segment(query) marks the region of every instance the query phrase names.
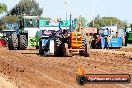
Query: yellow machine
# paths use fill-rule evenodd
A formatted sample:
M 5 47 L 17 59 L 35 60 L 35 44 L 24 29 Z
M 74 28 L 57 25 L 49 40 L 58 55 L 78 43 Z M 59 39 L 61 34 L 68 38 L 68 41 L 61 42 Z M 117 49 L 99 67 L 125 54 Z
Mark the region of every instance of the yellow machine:
M 69 53 L 74 54 L 78 54 L 82 56 L 89 57 L 89 45 L 87 41 L 86 42 L 86 38 L 85 33 L 82 33 L 81 30 L 81 23 L 78 23 L 78 30 L 74 31 L 75 32 L 70 32 L 69 37 L 69 44 L 67 44 L 69 45 L 65 44 L 65 49 L 64 49 L 66 53 L 64 54 L 67 55 Z

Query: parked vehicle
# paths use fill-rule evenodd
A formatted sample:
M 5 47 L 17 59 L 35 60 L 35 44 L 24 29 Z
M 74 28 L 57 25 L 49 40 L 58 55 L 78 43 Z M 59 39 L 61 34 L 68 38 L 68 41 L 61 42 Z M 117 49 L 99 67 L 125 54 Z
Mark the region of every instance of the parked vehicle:
M 103 29 L 101 27 L 99 34 L 100 32 L 101 38 L 101 47 L 104 48 L 121 48 L 122 46 L 122 37 L 119 37 L 118 35 L 118 31 L 116 31 L 112 33 L 112 31 L 111 30 L 107 28 Z
M 125 25 L 124 31 L 125 35 L 125 46 L 127 46 L 127 44 L 132 44 L 132 25 Z
M 38 38 L 39 34 L 38 36 L 39 26 L 39 16 L 23 16 L 23 17 L 19 19 L 17 23 L 14 24 L 18 25 L 14 28 L 9 30 L 4 30 L 4 32 L 6 32 L 8 46 L 9 50 L 23 50 L 27 48 L 27 46 L 33 46 L 37 48 L 38 47 L 38 43 L 39 37 Z M 7 26 L 10 28 L 12 28 L 12 24 L 10 23 L 7 23 Z M 10 25 L 11 24 L 11 27 Z

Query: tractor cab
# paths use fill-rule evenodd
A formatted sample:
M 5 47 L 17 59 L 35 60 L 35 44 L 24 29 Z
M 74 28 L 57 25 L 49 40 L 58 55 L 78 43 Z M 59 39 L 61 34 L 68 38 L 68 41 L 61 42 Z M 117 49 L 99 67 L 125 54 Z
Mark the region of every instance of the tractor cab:
M 19 30 L 19 26 L 18 23 L 7 22 L 6 24 L 5 22 L 6 27 L 5 25 L 6 29 L 4 30 L 3 31 L 3 37 L 6 38 L 13 33 L 14 33 L 18 32 L 16 31 Z
M 39 35 L 40 28 L 39 27 L 40 16 L 23 16 L 22 20 L 21 21 L 23 22 L 19 23 L 23 25 L 22 26 L 21 28 L 23 32 L 27 34 L 28 46 L 32 46 L 38 48 L 39 38 L 40 38 Z
M 130 44 L 132 44 L 132 24 L 130 25 L 125 25 L 124 31 L 125 35 L 125 45 Z

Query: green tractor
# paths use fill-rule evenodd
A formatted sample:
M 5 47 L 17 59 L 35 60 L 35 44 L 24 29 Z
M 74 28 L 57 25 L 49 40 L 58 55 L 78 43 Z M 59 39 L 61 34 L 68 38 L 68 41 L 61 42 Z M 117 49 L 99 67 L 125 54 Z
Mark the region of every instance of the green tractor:
M 38 16 L 23 16 L 17 23 L 17 28 L 16 26 L 15 31 L 11 32 L 8 31 L 7 41 L 7 45 L 9 50 L 23 50 L 27 48 L 28 46 L 32 46 L 37 48 L 38 50 L 39 35 L 39 29 L 40 31 L 39 26 L 39 21 L 40 17 Z
M 125 46 L 127 46 L 127 44 L 132 44 L 132 24 L 130 25 L 125 25 Z

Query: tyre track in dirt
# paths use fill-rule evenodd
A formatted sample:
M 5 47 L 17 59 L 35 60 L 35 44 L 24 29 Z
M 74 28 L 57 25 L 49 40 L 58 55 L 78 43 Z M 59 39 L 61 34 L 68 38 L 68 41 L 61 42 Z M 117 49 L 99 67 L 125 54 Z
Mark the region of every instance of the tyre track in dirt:
M 121 72 L 124 73 L 123 71 L 120 71 L 119 69 L 116 70 L 116 69 L 112 70 L 112 71 L 110 70 L 113 67 L 111 66 L 111 68 L 110 68 L 110 66 L 108 67 L 109 69 L 103 68 L 103 67 L 99 67 L 99 65 L 95 65 L 100 68 L 100 69 L 96 69 L 94 73 L 97 73 L 98 72 L 98 73 L 101 73 L 104 74 L 105 73 L 105 74 L 109 74 L 109 72 L 111 72 L 112 73 L 112 71 L 113 71 L 113 74 L 115 74 L 115 71 L 116 71 L 116 73 L 120 73 L 121 74 Z M 114 85 L 117 85 L 123 87 L 123 88 L 131 88 L 132 86 L 130 84 L 114 84 Z M 91 65 L 92 67 L 94 67 L 94 65 Z M 103 69 L 103 70 L 100 70 L 100 69 Z M 108 71 L 107 73 L 106 71 Z M 110 70 L 110 71 L 109 70 Z M 128 74 L 128 73 L 127 73 Z
M 101 72 L 109 74 L 106 71 L 106 69 L 107 71 L 111 72 L 111 73 L 114 72 L 115 73 L 116 70 L 116 73 L 122 73 L 122 74 L 126 72 L 128 73 L 128 70 L 130 70 L 130 72 L 129 73 L 132 73 L 130 68 L 131 65 L 129 65 L 129 69 L 125 71 L 124 71 L 127 67 L 121 67 L 121 69 L 119 69 L 119 67 L 114 67 L 114 70 L 111 65 L 114 65 L 112 64 L 110 65 L 110 66 L 107 66 L 107 68 L 104 68 L 102 67 L 103 68 L 99 67 L 100 64 L 102 64 L 102 61 L 100 59 L 94 59 L 92 58 L 92 60 L 96 61 L 96 62 L 100 63 L 100 64 L 97 65 L 95 65 L 96 66 L 102 69 L 104 69 L 104 70 L 99 70 L 99 69 L 97 71 L 100 71 Z M 125 66 L 128 66 L 128 65 L 125 65 Z M 122 68 L 123 68 L 123 71 L 122 71 Z M 110 69 L 113 69 L 112 71 Z M 121 85 L 121 86 L 124 86 L 124 85 Z M 116 64 L 115 62 L 114 64 Z M 91 58 L 90 59 L 91 60 Z M 99 62 L 99 61 L 101 61 Z M 108 68 L 110 68 L 108 69 Z M 119 56 L 120 57 L 120 56 Z M 89 60 L 89 59 L 88 60 Z M 96 60 L 97 60 L 97 61 Z M 89 62 L 89 61 L 88 61 Z M 106 62 L 106 61 L 105 62 Z M 87 62 L 86 62 L 87 63 Z M 101 62 L 101 63 L 100 63 Z M 111 62 L 112 63 L 112 62 Z M 119 63 L 118 63 L 119 64 Z M 106 64 L 107 65 L 107 64 Z M 120 64 L 121 65 L 121 64 Z M 94 65 L 93 66 L 94 66 Z M 102 65 L 101 65 L 102 66 Z M 105 70 L 105 71 L 104 70 Z M 110 70 L 110 71 L 109 71 Z M 128 85 L 127 86 L 128 86 Z
M 82 58 L 82 57 L 81 56 L 81 58 Z M 104 72 L 104 71 L 103 70 L 103 72 Z
M 116 63 L 112 63 L 112 61 L 109 62 L 110 61 L 104 61 L 106 60 L 102 61 L 100 61 L 102 60 L 98 58 L 102 55 L 99 55 L 97 59 L 92 58 L 93 61 L 95 61 L 95 63 L 98 62 L 98 66 L 97 64 L 95 64 L 97 68 L 96 69 L 101 72 L 106 73 L 110 73 L 108 72 L 113 73 L 116 74 L 114 73 L 121 74 L 121 73 L 124 74 L 124 73 L 132 75 L 132 71 L 131 67 L 132 69 L 132 64 L 131 60 L 128 59 L 129 55 L 130 54 L 125 53 L 126 56 L 124 58 L 124 54 L 123 57 L 126 62 L 127 63 L 123 63 L 126 64 L 124 66 L 126 67 L 122 67 L 122 64 L 120 62 L 124 60 L 121 60 L 121 61 L 117 63 L 116 61 Z M 132 88 L 131 82 L 130 84 L 122 85 L 124 84 L 118 84 L 121 86 L 125 87 Z M 115 57 L 120 59 L 121 55 L 121 53 L 116 52 L 118 54 L 115 55 L 117 56 Z M 108 68 L 103 68 L 105 67 L 101 65 L 103 64 L 104 66 L 104 63 L 102 62 L 107 62 L 111 63 L 111 65 L 108 65 L 110 64 L 106 63 L 106 67 Z M 108 56 L 114 57 L 115 53 L 115 52 L 114 52 L 108 54 L 112 54 Z M 101 52 L 99 51 L 100 52 L 95 52 L 96 54 Z M 114 69 L 113 66 L 113 65 L 115 65 Z M 106 70 L 107 72 L 103 71 Z M 129 64 L 130 65 L 127 64 L 128 62 Z M 104 70 L 99 70 L 102 69 Z M 112 58 L 115 59 L 113 61 L 116 59 Z M 97 69 L 98 68 L 100 69 Z
M 125 87 L 127 86 L 121 85 L 119 86 L 123 86 Z
M 82 57 L 78 57 L 78 58 L 75 57 L 67 58 L 72 61 L 67 61 L 67 59 L 62 58 L 59 60 L 64 59 L 64 62 L 63 63 L 57 59 L 53 57 L 48 57 L 47 58 L 52 58 L 50 59 L 48 59 L 50 61 L 44 62 L 45 61 L 48 60 L 46 59 L 46 57 L 40 57 L 41 56 L 33 57 L 37 55 L 31 55 L 33 54 L 29 55 L 24 55 L 24 56 L 19 53 L 16 57 L 15 55 L 15 59 L 16 63 L 20 62 L 19 63 L 24 60 L 26 61 L 24 62 L 30 61 L 32 62 L 28 62 L 28 64 L 25 63 L 25 64 L 24 67 L 29 66 L 29 68 L 32 68 L 36 71 L 40 70 L 38 73 L 40 73 L 40 72 L 43 73 L 47 73 L 47 72 L 44 71 L 48 71 L 49 71 L 49 73 L 52 72 L 53 74 L 53 72 L 57 73 L 55 72 L 61 73 L 63 76 L 58 76 L 56 77 L 61 77 L 65 76 L 63 77 L 65 78 L 69 78 L 69 76 L 66 76 L 70 74 L 65 74 L 65 73 L 70 72 L 72 72 L 71 75 L 72 73 L 71 77 L 72 75 L 71 79 L 72 81 L 68 82 L 70 83 L 71 82 L 71 84 L 75 84 L 75 79 L 74 77 L 76 76 L 72 76 L 74 75 L 74 72 L 71 71 L 74 71 L 75 67 L 76 67 L 81 64 L 86 62 L 82 61 L 80 61 Z M 97 86 L 100 88 L 107 88 L 103 86 L 105 85 L 86 85 L 82 87 L 86 88 L 84 87 L 88 88 L 87 87 L 93 88 Z M 109 85 L 109 88 L 113 87 L 114 88 L 119 88 L 121 87 Z M 51 74 L 50 76 L 52 77 L 51 79 L 55 77 Z M 78 63 L 74 65 L 73 61 L 74 62 L 76 63 L 76 62 Z M 56 69 L 60 69 L 56 71 L 53 70 Z M 61 81 L 63 81 L 63 79 L 58 79 Z M 77 86 L 73 86 L 76 88 L 77 87 L 80 87 L 76 85 Z M 12 59 L 14 55 L 11 55 L 10 57 L 12 56 Z M 22 59 L 24 58 L 25 58 L 29 60 Z M 52 59 L 56 59 L 54 60 L 56 61 L 51 60 Z M 44 70 L 45 69 L 47 70 L 43 71 L 41 71 L 42 70 Z M 22 55 L 24 57 L 22 58 L 21 57 Z M 49 65 L 49 67 L 45 66 L 48 65 Z M 42 69 L 43 66 L 45 68 L 43 69 Z M 66 83 L 67 83 L 67 81 L 63 82 Z M 15 52 L 17 51 L 13 51 L 11 52 Z M 92 63 L 90 62 L 92 65 L 93 63 L 92 61 Z M 55 76 L 57 75 L 59 74 L 55 74 Z M 51 69 L 54 71 L 49 70 Z M 7 51 L 4 52 L 7 53 Z M 67 67 L 68 69 L 68 70 L 66 69 Z M 22 52 L 24 51 L 19 51 Z M 23 64 L 24 64 L 24 63 L 20 63 Z M 45 63 L 46 65 L 44 66 Z M 62 74 L 64 74 L 66 75 L 64 75 Z M 20 58 L 19 56 L 20 55 Z M 30 59 L 31 58 L 33 59 Z M 65 63 L 67 64 L 64 64 Z M 60 65 L 57 65 L 58 64 Z M 65 72 L 62 72 L 63 71 Z
M 26 61 L 24 62 L 28 62 L 24 59 L 30 59 L 25 57 L 24 55 L 22 60 L 22 58 L 18 53 L 18 57 L 17 54 L 12 54 L 14 55 L 9 57 L 11 58 L 7 60 L 11 61 L 10 60 L 10 59 L 14 60 L 13 63 L 15 62 L 16 63 L 21 65 L 22 64 L 24 64 L 24 67 L 27 68 L 27 66 L 25 65 L 29 65 L 29 67 L 30 67 L 29 63 L 30 65 L 32 61 L 30 62 L 27 63 L 29 64 L 23 63 L 23 59 Z M 2 53 L 6 56 L 8 54 L 6 53 L 10 53 L 6 51 L 5 53 L 7 54 Z M 91 85 L 87 86 L 91 88 L 95 85 Z M 72 75 L 72 79 L 75 81 L 75 79 Z M 63 75 L 63 76 L 60 76 L 60 77 L 64 78 L 62 77 L 64 76 L 66 75 L 61 74 Z M 79 87 L 76 83 L 77 86 L 74 88 L 80 87 L 80 85 Z M 25 75 L 21 77 L 23 77 L 27 75 L 28 77 L 28 74 Z M 33 88 L 31 87 L 27 87 L 28 88 Z M 40 61 L 38 60 L 40 59 L 36 60 L 36 61 Z M 25 71 L 23 72 L 26 72 L 26 68 Z M 26 77 L 27 79 L 29 78 L 27 77 Z M 13 50 L 12 52 L 14 53 Z M 51 68 L 54 69 L 56 68 Z M 52 71 L 51 69 L 50 72 Z M 72 84 L 75 82 L 72 83 L 70 84 Z M 30 60 L 32 60 L 31 58 Z M 36 64 L 38 64 L 37 62 Z M 33 66 L 32 64 L 31 66 Z M 86 88 L 88 87 L 86 86 L 86 87 Z M 41 88 L 40 86 L 39 88 Z M 100 88 L 102 88 L 101 86 Z M 115 88 L 117 88 L 116 86 Z M 16 58 L 13 58 L 14 57 Z M 5 59 L 6 59 L 6 58 L 5 57 Z M 36 58 L 35 57 L 35 59 L 36 59 Z M 20 62 L 21 62 L 22 63 L 20 63 Z M 16 66 L 15 65 L 15 67 L 16 67 Z M 57 67 L 57 69 L 58 69 L 58 68 Z M 29 69 L 27 69 L 27 70 L 28 70 Z M 27 73 L 28 73 L 28 72 L 27 71 Z M 56 73 L 57 73 L 57 72 L 56 71 Z M 31 73 L 30 74 L 31 76 Z M 52 75 L 52 77 L 53 77 L 53 76 Z M 32 77 L 32 79 L 33 79 L 33 78 Z M 22 79 L 21 78 L 21 80 L 22 80 Z M 35 79 L 34 78 L 34 80 L 35 80 Z M 37 78 L 37 80 L 38 80 L 38 79 Z M 61 81 L 62 81 L 62 80 L 61 79 Z M 26 82 L 27 82 L 27 81 L 26 80 Z M 30 84 L 29 83 L 29 85 L 30 85 Z M 96 86 L 97 86 L 97 85 L 96 84 Z M 103 85 L 102 84 L 102 86 L 103 86 Z M 23 86 L 22 85 L 22 87 L 23 87 Z M 53 87 L 53 86 L 52 85 L 52 87 Z M 26 88 L 26 87 L 25 87 L 25 88 Z M 84 87 L 84 88 L 85 88 L 85 87 Z
M 91 87 L 90 87 L 90 85 L 89 86 L 90 88 L 93 88 L 95 85 L 91 85 Z M 79 86 L 77 86 L 77 83 L 76 86 L 74 86 L 74 88 L 78 88 Z M 72 80 L 75 80 L 75 77 L 74 78 L 72 77 L 73 79 Z M 72 82 L 72 84 L 76 82 Z M 49 67 L 48 69 L 50 69 Z M 66 73 L 65 71 L 64 73 Z M 86 86 L 86 88 L 88 87 Z M 102 88 L 101 86 L 100 88 Z M 116 87 L 113 87 L 116 88 Z M 27 67 L 26 67 L 27 68 Z M 70 81 L 71 82 L 71 81 Z M 103 85 L 102 86 L 103 86 Z M 111 86 L 111 85 L 110 85 Z M 85 88 L 85 87 L 84 87 Z M 111 87 L 110 87 L 111 88 Z M 118 87 L 117 88 L 118 88 Z
M 16 64 L 14 63 L 13 62 L 14 66 L 12 67 L 14 67 L 18 68 L 16 67 L 20 68 L 21 67 L 25 70 L 28 70 L 33 71 L 31 73 L 38 73 L 36 74 L 42 76 L 40 78 L 44 77 L 44 79 L 48 79 L 47 80 L 55 82 L 55 84 L 59 84 L 60 86 L 60 84 L 63 85 L 64 88 L 65 86 L 69 88 L 74 88 L 68 84 L 62 82 L 51 77 L 43 73 L 42 75 L 42 72 L 37 71 L 37 70 L 30 67 L 26 66 L 26 63 L 25 66 L 22 66 L 21 64 L 25 64 L 23 63 L 20 64 L 20 62 L 19 64 L 21 65 Z M 4 59 L 4 62 L 10 64 L 9 61 L 5 60 L 8 59 L 4 57 L 0 57 Z M 63 86 L 59 87 L 61 88 Z M 19 56 L 18 58 L 20 59 Z M 19 62 L 15 62 L 17 63 Z M 2 63 L 2 60 L 1 61 Z M 9 68 L 8 67 L 8 69 L 9 69 Z M 27 71 L 27 72 L 28 72 L 29 71 Z M 6 75 L 6 72 L 5 73 Z M 32 74 L 32 75 L 33 75 L 34 74 Z M 49 83 L 50 83 L 50 82 L 49 81 Z

